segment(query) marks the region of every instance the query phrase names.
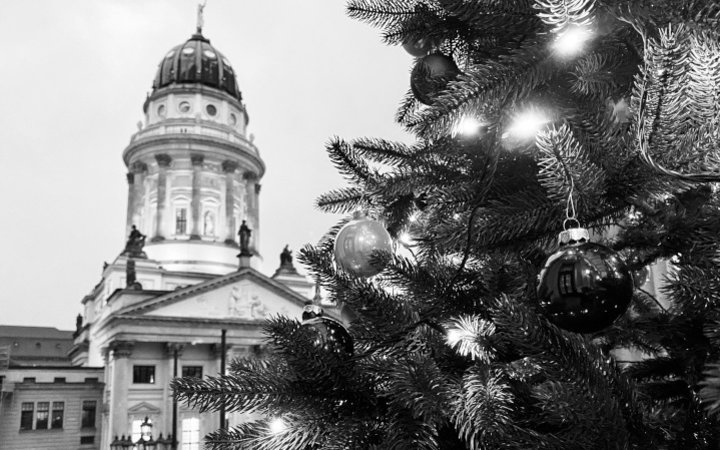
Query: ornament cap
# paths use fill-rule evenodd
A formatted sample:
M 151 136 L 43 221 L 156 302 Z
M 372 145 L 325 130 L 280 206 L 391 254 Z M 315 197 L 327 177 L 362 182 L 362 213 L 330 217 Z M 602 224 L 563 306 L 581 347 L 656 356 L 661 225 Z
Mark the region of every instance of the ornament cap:
M 560 245 L 570 245 L 584 242 L 588 242 L 590 239 L 589 231 L 586 229 L 581 227 L 577 227 L 561 231 L 559 234 L 559 238 Z
M 304 306 L 302 316 L 302 320 L 304 321 L 312 319 L 323 316 L 324 312 L 321 306 L 314 304 L 309 304 Z

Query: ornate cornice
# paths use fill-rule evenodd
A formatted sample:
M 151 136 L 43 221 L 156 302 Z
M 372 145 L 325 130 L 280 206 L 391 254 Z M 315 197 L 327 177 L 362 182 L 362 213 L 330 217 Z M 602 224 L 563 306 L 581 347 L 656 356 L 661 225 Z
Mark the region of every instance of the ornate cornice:
M 108 350 L 112 351 L 113 359 L 126 358 L 130 357 L 134 349 L 134 342 L 126 341 L 114 341 L 110 343 Z
M 165 344 L 165 350 L 168 356 L 174 356 L 176 353 L 178 357 L 181 356 L 184 350 L 186 344 L 184 343 L 177 343 L 169 342 Z
M 239 166 L 237 162 L 230 160 L 226 160 L 222 162 L 222 168 L 223 172 L 228 173 L 233 173 L 237 170 L 238 166 Z
M 171 163 L 172 159 L 168 154 L 156 154 L 154 156 L 157 162 L 160 167 L 169 167 L 170 163 Z
M 142 173 L 147 172 L 148 168 L 146 164 L 140 161 L 136 161 L 131 164 L 129 168 L 131 173 L 138 174 Z
M 204 161 L 204 155 L 200 154 L 191 154 L 191 164 L 194 166 L 202 166 L 202 165 Z

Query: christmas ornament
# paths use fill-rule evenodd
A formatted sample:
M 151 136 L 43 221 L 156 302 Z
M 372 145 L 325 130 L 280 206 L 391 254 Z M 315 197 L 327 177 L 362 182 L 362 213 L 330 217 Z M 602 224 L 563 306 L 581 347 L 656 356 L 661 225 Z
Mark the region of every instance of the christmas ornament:
M 635 287 L 640 288 L 648 281 L 650 273 L 648 265 L 641 268 L 633 271 L 632 270 L 632 275 Z
M 334 252 L 336 263 L 346 272 L 357 277 L 368 277 L 376 275 L 382 271 L 387 262 L 383 263 L 373 258 L 373 252 L 384 252 L 391 253 L 393 249 L 392 239 L 386 229 L 380 222 L 361 216 L 357 216 L 349 222 L 338 232 L 335 242 Z M 375 261 L 375 265 L 370 263 Z
M 418 60 L 411 74 L 411 89 L 416 98 L 421 102 L 428 105 L 432 104 L 435 98 L 439 92 L 445 89 L 449 81 L 455 79 L 460 72 L 456 64 L 453 59 L 440 53 L 433 53 Z
M 317 305 L 311 304 L 304 307 L 302 315 L 302 327 L 311 331 L 311 335 L 314 337 L 313 344 L 328 352 L 332 353 L 344 358 L 352 356 L 354 351 L 352 337 L 341 323 L 324 315 L 322 308 Z
M 582 228 L 573 228 L 560 233 L 561 248 L 547 259 L 540 272 L 537 290 L 540 308 L 551 323 L 568 331 L 584 333 L 591 333 L 604 329 L 625 312 L 631 300 L 633 292 L 633 279 L 626 265 L 613 250 L 601 245 L 589 242 L 589 232 Z
M 422 38 L 417 40 L 408 40 L 402 44 L 403 49 L 412 56 L 417 57 L 425 56 L 431 51 L 433 46 L 431 40 L 426 38 Z

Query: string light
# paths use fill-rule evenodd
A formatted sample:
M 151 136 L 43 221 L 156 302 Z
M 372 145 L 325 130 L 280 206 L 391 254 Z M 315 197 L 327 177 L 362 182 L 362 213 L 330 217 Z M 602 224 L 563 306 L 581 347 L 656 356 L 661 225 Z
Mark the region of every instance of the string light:
M 557 36 L 552 46 L 559 56 L 564 57 L 571 57 L 576 55 L 583 51 L 586 42 L 592 38 L 592 34 L 590 30 L 585 27 L 577 26 L 567 29 Z
M 465 137 L 469 137 L 479 135 L 481 131 L 484 124 L 475 117 L 471 116 L 463 116 L 454 126 L 452 132 L 452 137 L 458 136 Z
M 276 434 L 282 433 L 283 432 L 287 429 L 287 425 L 284 420 L 280 418 L 276 418 L 271 421 L 270 420 L 269 426 L 271 433 Z
M 402 244 L 406 246 L 410 246 L 414 244 L 414 240 L 409 232 L 405 231 L 402 231 L 398 236 L 398 241 Z
M 543 126 L 550 121 L 548 117 L 539 110 L 532 108 L 520 113 L 516 115 L 511 126 L 503 133 L 502 137 L 507 138 L 511 137 L 522 140 L 533 139 Z

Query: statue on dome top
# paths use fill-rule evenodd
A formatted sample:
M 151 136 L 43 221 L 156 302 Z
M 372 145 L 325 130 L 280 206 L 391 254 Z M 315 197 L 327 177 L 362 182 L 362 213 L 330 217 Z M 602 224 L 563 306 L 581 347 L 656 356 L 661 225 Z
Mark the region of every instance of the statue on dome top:
M 123 254 L 130 257 L 139 258 L 147 258 L 146 254 L 142 251 L 145 243 L 146 236 L 141 233 L 136 227 L 135 225 L 132 225 L 131 230 Z
M 289 248 L 289 245 L 286 245 L 280 255 L 281 267 L 294 267 L 293 263 L 293 259 L 292 252 Z

